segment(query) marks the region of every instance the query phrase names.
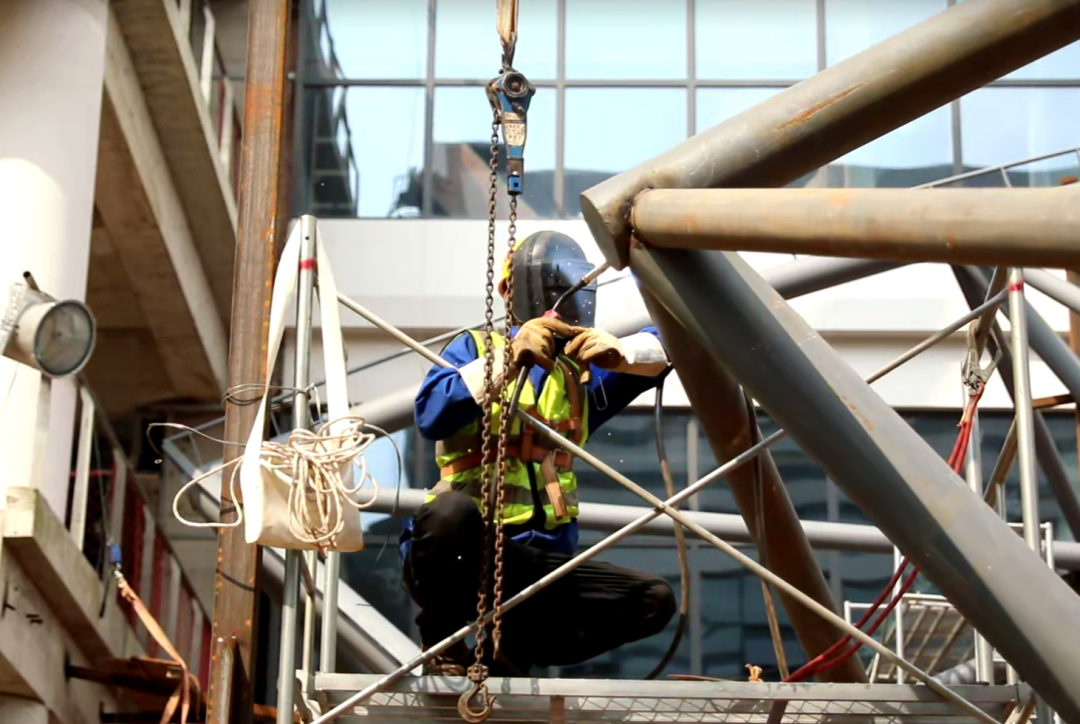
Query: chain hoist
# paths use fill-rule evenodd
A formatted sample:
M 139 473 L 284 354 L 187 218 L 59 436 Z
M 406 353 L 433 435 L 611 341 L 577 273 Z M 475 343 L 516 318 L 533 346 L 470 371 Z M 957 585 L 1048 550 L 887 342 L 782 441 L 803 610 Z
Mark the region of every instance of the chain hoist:
M 513 252 L 516 242 L 517 199 L 523 191 L 527 112 L 536 88 L 512 66 L 517 34 L 517 0 L 502 0 L 498 6 L 498 27 L 503 49 L 500 73 L 486 85 L 486 91 L 493 113 L 490 143 L 488 205 L 488 225 L 484 336 L 484 396 L 481 439 L 481 482 L 483 505 L 484 536 L 477 608 L 478 626 L 474 662 L 467 673 L 474 686 L 459 698 L 458 710 L 463 719 L 472 723 L 482 722 L 490 716 L 494 701 L 485 684 L 489 671 L 483 660 L 487 633 L 484 620 L 488 612 L 488 589 L 491 576 L 491 560 L 494 553 L 494 567 L 491 599 L 493 660 L 499 654 L 501 642 L 504 549 L 505 537 L 502 522 L 505 499 L 505 477 L 507 465 L 507 439 L 512 426 L 513 404 L 506 404 L 507 382 L 514 379 L 516 372 L 508 349 L 502 375 L 495 379 L 494 308 L 499 151 L 499 132 L 501 127 L 507 160 L 506 170 L 509 216 L 504 338 L 509 342 L 514 321 L 512 310 L 513 280 Z M 482 699 L 482 708 L 474 711 L 469 705 L 477 695 Z

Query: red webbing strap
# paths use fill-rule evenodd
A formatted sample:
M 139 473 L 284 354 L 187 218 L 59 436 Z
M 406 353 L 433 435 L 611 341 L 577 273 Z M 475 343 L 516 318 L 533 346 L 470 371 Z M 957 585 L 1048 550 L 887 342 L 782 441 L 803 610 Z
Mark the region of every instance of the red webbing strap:
M 147 630 L 157 642 L 182 669 L 182 678 L 176 689 L 170 696 L 160 720 L 160 724 L 168 724 L 179 706 L 181 724 L 187 724 L 191 702 L 191 687 L 198 693 L 199 687 L 197 679 L 190 674 L 186 662 L 177 651 L 163 629 L 122 575 L 117 573 L 118 588 L 121 595 L 130 605 Z

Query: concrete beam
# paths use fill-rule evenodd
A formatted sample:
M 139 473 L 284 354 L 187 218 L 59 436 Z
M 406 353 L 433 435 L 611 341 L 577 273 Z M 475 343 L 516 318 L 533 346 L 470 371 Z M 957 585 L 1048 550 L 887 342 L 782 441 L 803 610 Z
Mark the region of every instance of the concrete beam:
M 49 709 L 52 721 L 74 724 L 92 724 L 98 721 L 100 705 L 115 709 L 115 702 L 106 688 L 91 683 L 67 679 L 63 670 L 67 661 L 85 667 L 100 658 L 123 658 L 145 654 L 130 629 L 113 588 L 108 596 L 97 575 L 39 492 L 31 488 L 7 488 L 0 551 L 0 576 L 4 593 L 4 605 L 0 621 L 0 693 L 36 699 Z M 99 612 L 103 599 L 105 603 L 104 615 Z
M 111 7 L 129 52 L 178 195 L 190 225 L 219 312 L 224 319 L 230 309 L 236 239 L 237 207 L 232 186 L 219 158 L 216 127 L 199 89 L 198 67 L 186 33 L 183 29 L 175 0 L 112 0 Z
M 217 399 L 224 390 L 227 364 L 227 339 L 219 305 L 215 302 L 204 260 L 200 258 L 193 235 L 149 111 L 115 18 L 110 16 L 96 192 L 97 207 L 110 245 L 114 248 L 147 323 L 154 336 L 176 398 Z

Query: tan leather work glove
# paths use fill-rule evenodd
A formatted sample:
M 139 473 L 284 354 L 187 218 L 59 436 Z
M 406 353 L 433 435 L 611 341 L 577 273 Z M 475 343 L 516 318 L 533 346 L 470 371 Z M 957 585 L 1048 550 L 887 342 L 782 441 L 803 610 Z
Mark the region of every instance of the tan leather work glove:
M 577 362 L 581 366 L 586 369 L 591 365 L 608 370 L 614 370 L 625 365 L 627 361 L 625 353 L 619 340 L 609 333 L 599 329 L 589 328 L 582 331 L 564 348 L 564 354 Z
M 661 373 L 668 364 L 667 357 L 659 338 L 647 332 L 637 333 L 620 339 L 600 329 L 584 329 L 565 347 L 564 354 L 577 362 L 583 369 L 583 382 L 586 378 L 590 364 L 602 369 L 643 376 L 652 377 Z
M 511 344 L 512 359 L 517 366 L 527 366 L 538 365 L 547 370 L 553 369 L 555 362 L 556 337 L 573 338 L 584 330 L 570 325 L 556 318 L 537 318 L 525 322 L 519 329 Z

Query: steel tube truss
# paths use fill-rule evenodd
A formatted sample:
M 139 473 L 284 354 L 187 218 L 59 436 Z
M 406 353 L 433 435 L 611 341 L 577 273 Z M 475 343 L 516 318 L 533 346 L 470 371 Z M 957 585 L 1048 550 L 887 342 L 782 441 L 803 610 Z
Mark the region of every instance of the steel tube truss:
M 839 609 L 801 525 L 796 511 L 769 451 L 764 451 L 753 463 L 733 471 L 728 478 L 728 485 L 754 540 L 760 562 L 822 605 L 838 613 Z M 647 292 L 643 292 L 645 303 L 662 336 L 669 357 L 679 371 L 681 381 L 692 408 L 697 413 L 717 462 L 727 461 L 748 448 L 760 433 L 740 385 L 705 352 Z M 825 652 L 841 637 L 840 632 L 791 597 L 782 594 L 778 597 L 809 660 Z M 863 682 L 866 678 L 860 661 L 853 656 L 842 665 L 823 673 L 822 681 Z
M 738 256 L 730 253 L 653 249 L 638 244 L 632 247 L 632 267 L 645 286 L 718 362 L 734 374 L 861 508 L 1067 721 L 1080 721 L 1080 628 L 1056 623 L 1080 620 L 1080 599 L 954 474 L 940 457 Z
M 638 238 L 655 247 L 787 253 L 862 258 L 909 262 L 916 261 L 1066 268 L 1080 267 L 1080 211 L 1071 196 L 1053 188 L 979 189 L 660 189 L 645 191 L 635 199 L 630 221 Z
M 774 187 L 785 185 L 854 149 L 1071 42 L 1080 37 L 1080 0 L 984 0 L 961 3 L 768 99 L 757 106 L 691 138 L 658 157 L 607 180 L 581 194 L 583 216 L 606 258 L 621 269 L 629 262 L 629 213 L 634 198 L 645 189 Z
M 1058 453 L 1048 426 L 1041 411 L 1034 411 L 1035 449 L 1039 464 L 1048 480 L 1066 523 L 1076 539 L 1080 540 L 1080 498 Z M 1080 363 L 1049 326 L 1026 302 L 1030 348 L 1045 361 L 1073 394 L 1080 392 L 1080 383 L 1072 384 L 1080 375 Z M 984 273 L 978 268 L 957 266 L 952 269 L 968 305 L 974 306 L 986 295 L 989 284 Z M 1001 351 L 1002 357 L 998 370 L 1009 394 L 1015 399 L 1012 351 L 999 326 L 995 323 L 990 326 L 989 350 L 993 353 Z M 1015 430 L 1010 430 L 1012 443 L 1016 444 Z
M 986 714 L 953 692 L 943 687 L 925 672 L 911 664 L 798 588 L 742 553 L 727 541 L 718 537 L 702 525 L 676 509 L 677 505 L 694 495 L 706 485 L 730 473 L 784 437 L 785 431 L 779 431 L 738 454 L 711 473 L 666 501 L 661 500 L 579 446 L 519 409 L 517 416 L 555 446 L 563 448 L 630 490 L 653 506 L 652 510 L 616 531 L 610 536 L 517 594 L 504 603 L 503 610 L 508 611 L 567 573 L 624 538 L 637 532 L 661 514 L 668 516 L 738 561 L 792 599 L 830 622 L 918 679 L 935 691 L 982 721 L 990 721 Z M 471 624 L 434 646 L 377 682 L 350 697 L 314 722 L 317 724 L 330 720 L 402 678 L 408 670 L 437 655 L 472 632 L 478 624 Z M 448 368 L 449 363 L 363 306 L 344 296 L 339 296 L 338 302 L 393 336 L 433 363 Z M 929 338 L 901 357 L 909 359 L 961 326 L 959 322 Z M 999 294 L 973 310 L 963 321 L 973 320 L 1001 301 Z M 887 366 L 872 378 L 878 378 L 895 368 L 896 364 Z M 773 295 L 777 293 L 763 282 Z

